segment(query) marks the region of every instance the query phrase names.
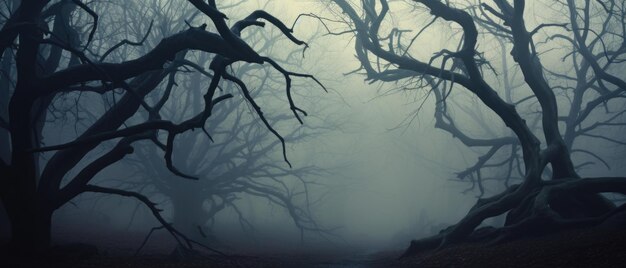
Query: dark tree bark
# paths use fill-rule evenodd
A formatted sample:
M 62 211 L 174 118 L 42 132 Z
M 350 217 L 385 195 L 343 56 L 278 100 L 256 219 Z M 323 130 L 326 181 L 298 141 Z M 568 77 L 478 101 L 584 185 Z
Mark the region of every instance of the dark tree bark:
M 240 37 L 240 32 L 250 26 L 264 26 L 263 20 L 276 27 L 296 45 L 306 45 L 292 35 L 292 30 L 275 17 L 263 11 L 256 11 L 230 29 L 226 25 L 226 16 L 219 11 L 214 1 L 187 1 L 212 22 L 217 32 L 208 31 L 206 25 L 191 27 L 157 41 L 156 45 L 142 54 L 113 63 L 102 61 L 115 50 L 129 42 L 114 45 L 100 41 L 99 46 L 93 46 L 94 37 L 98 30 L 99 17 L 116 14 L 98 14 L 92 6 L 106 3 L 84 3 L 79 0 L 63 0 L 50 4 L 49 0 L 22 1 L 0 29 L 0 55 L 16 54 L 13 67 L 11 57 L 2 57 L 3 74 L 11 79 L 1 79 L 0 90 L 1 118 L 0 143 L 7 141 L 6 134 L 10 137 L 10 146 L 3 146 L 0 164 L 0 195 L 11 225 L 11 237 L 10 248 L 16 256 L 39 254 L 50 245 L 51 219 L 55 210 L 81 193 L 94 192 L 134 197 L 149 207 L 165 228 L 185 246 L 190 246 L 194 243 L 163 220 L 154 204 L 139 193 L 90 185 L 91 180 L 101 171 L 134 152 L 133 142 L 141 140 L 152 141 L 164 150 L 167 169 L 177 175 L 189 179 L 195 179 L 178 171 L 171 161 L 175 137 L 186 131 L 204 127 L 206 120 L 211 116 L 214 105 L 233 96 L 229 94 L 216 97 L 216 90 L 221 80 L 238 80 L 227 73 L 229 65 L 238 62 L 258 64 L 270 63 L 273 67 L 275 62 L 257 53 Z M 194 64 L 184 59 L 187 51 L 199 51 L 214 55 L 211 70 L 213 77 L 202 98 L 203 108 L 190 119 L 177 123 L 152 115 L 144 122 L 128 127 L 123 125 L 141 109 L 154 110 L 143 99 L 158 86 L 162 80 L 179 71 L 180 66 Z M 49 111 L 60 94 L 90 92 L 107 95 L 121 89 L 127 92 L 75 139 L 65 144 L 44 146 L 42 137 Z M 92 21 L 87 30 L 80 29 L 73 20 L 77 12 L 83 12 Z M 87 155 L 107 142 L 117 138 L 115 145 L 93 159 L 88 159 Z M 254 99 L 247 97 L 258 113 L 259 117 L 284 145 L 283 139 L 268 123 Z M 41 163 L 40 153 L 55 151 L 47 162 Z M 163 144 L 156 138 L 159 131 L 167 134 L 167 143 Z M 282 70 L 286 76 L 306 76 Z M 290 83 L 285 89 L 291 102 Z M 6 83 L 11 80 L 15 81 L 14 90 Z M 83 169 L 77 168 L 82 160 L 87 162 Z M 243 88 L 244 95 L 249 96 L 247 89 Z M 53 22 L 49 31 L 47 21 Z M 66 178 L 75 170 L 74 177 Z M 174 23 L 185 25 L 183 20 Z M 143 41 L 133 45 L 142 45 Z
M 520 184 L 513 185 L 500 194 L 489 198 L 481 198 L 465 217 L 436 236 L 413 241 L 403 256 L 409 256 L 425 250 L 438 249 L 455 243 L 473 241 L 503 241 L 510 238 L 557 231 L 568 228 L 592 226 L 622 210 L 599 194 L 603 192 L 623 192 L 624 178 L 580 178 L 572 161 L 570 149 L 573 142 L 572 129 L 567 128 L 564 135 L 559 128 L 559 105 L 552 87 L 545 78 L 544 68 L 532 37 L 540 28 L 561 25 L 544 24 L 529 32 L 524 21 L 525 1 L 494 1 L 496 8 L 486 4 L 464 8 L 457 8 L 441 1 L 415 0 L 415 5 L 426 8 L 435 19 L 441 19 L 462 30 L 462 37 L 457 51 L 441 50 L 427 62 L 411 55 L 408 49 L 418 37 L 410 41 L 409 47 L 401 45 L 401 40 L 393 40 L 400 28 L 392 30 L 389 36 L 380 36 L 381 25 L 389 14 L 390 7 L 386 0 L 361 0 L 362 12 L 357 12 L 353 4 L 342 0 L 334 0 L 335 4 L 341 9 L 349 21 L 350 30 L 343 32 L 356 34 L 355 46 L 357 58 L 370 81 L 399 81 L 405 79 L 412 82 L 423 83 L 433 91 L 437 102 L 435 114 L 436 127 L 448 132 L 468 146 L 491 148 L 478 161 L 476 165 L 459 174 L 460 178 L 477 176 L 480 184 L 481 170 L 500 148 L 511 146 L 512 155 L 510 159 L 514 159 L 517 146 L 521 147 L 523 160 L 522 180 Z M 532 92 L 532 98 L 539 101 L 542 140 L 537 137 L 515 105 L 500 97 L 497 91 L 485 79 L 486 68 L 493 68 L 477 49 L 479 33 L 477 22 L 487 28 L 487 32 L 511 42 L 512 49 L 511 54 L 523 76 L 525 84 Z M 455 125 L 445 107 L 447 85 L 456 88 L 463 88 L 479 98 L 481 102 L 498 116 L 516 136 L 511 138 L 478 139 L 468 136 Z M 508 216 L 503 228 L 477 228 L 485 219 L 503 214 Z M 619 78 L 606 74 L 603 68 L 595 68 L 595 76 L 618 87 L 617 91 L 623 92 L 624 87 Z M 587 45 L 579 34 L 574 34 L 577 39 L 576 46 L 582 48 L 574 52 L 585 56 Z M 573 1 L 568 4 L 575 22 L 577 12 Z M 469 11 L 481 9 L 482 17 L 472 16 Z M 551 173 L 551 180 L 541 179 L 545 173 Z M 580 30 L 573 21 L 574 33 Z M 589 54 L 585 60 L 595 60 Z M 588 83 L 584 89 L 591 87 Z

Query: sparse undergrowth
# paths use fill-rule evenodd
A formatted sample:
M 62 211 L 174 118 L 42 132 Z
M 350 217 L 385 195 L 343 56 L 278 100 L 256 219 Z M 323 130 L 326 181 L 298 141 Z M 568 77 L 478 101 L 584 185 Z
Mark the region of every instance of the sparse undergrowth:
M 412 257 L 397 259 L 399 252 L 389 252 L 363 257 L 346 258 L 322 256 L 298 256 L 260 257 L 244 256 L 218 257 L 181 261 L 170 260 L 165 256 L 147 256 L 135 258 L 111 257 L 100 256 L 84 260 L 62 261 L 53 262 L 47 261 L 25 261 L 14 267 L 86 267 L 210 267 L 619 267 L 626 262 L 626 229 L 604 228 L 600 227 L 589 229 L 576 229 L 540 237 L 527 238 L 497 245 L 488 246 L 482 243 L 456 245 L 436 252 L 426 252 Z
M 523 239 L 498 245 L 488 246 L 481 244 L 463 244 L 455 246 L 433 253 L 425 253 L 398 261 L 397 267 L 621 267 L 626 261 L 626 229 L 623 228 L 617 231 L 607 228 L 594 228 L 592 229 L 578 229 L 565 231 L 547 236 Z

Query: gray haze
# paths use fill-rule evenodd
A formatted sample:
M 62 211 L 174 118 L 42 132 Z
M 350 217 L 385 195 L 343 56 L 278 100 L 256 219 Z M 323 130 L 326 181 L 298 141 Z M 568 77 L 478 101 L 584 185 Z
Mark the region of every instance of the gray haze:
M 299 78 L 294 79 L 295 103 L 310 113 L 304 120 L 304 125 L 313 130 L 325 129 L 305 139 L 291 142 L 287 138 L 287 156 L 295 168 L 311 164 L 327 170 L 326 174 L 308 175 L 308 180 L 321 184 L 310 188 L 310 196 L 321 199 L 311 206 L 312 216 L 319 225 L 330 230 L 325 235 L 305 231 L 303 235 L 283 208 L 260 198 L 248 196 L 236 201 L 244 215 L 254 228 L 251 232 L 241 227 L 237 213 L 228 208 L 218 214 L 213 232 L 222 247 L 247 251 L 278 252 L 285 249 L 299 251 L 311 248 L 353 248 L 363 251 L 396 250 L 405 248 L 410 240 L 434 233 L 462 218 L 474 203 L 478 194 L 476 190 L 464 191 L 472 186 L 466 181 L 458 181 L 456 174 L 474 163 L 480 153 L 466 147 L 449 134 L 434 127 L 435 99 L 424 89 L 404 90 L 410 83 L 368 83 L 362 74 L 344 75 L 358 68 L 360 63 L 354 58 L 354 40 L 350 34 L 338 36 L 328 35 L 322 24 L 310 17 L 301 17 L 294 29 L 294 35 L 310 43 L 300 66 L 290 65 L 293 71 L 313 74 L 329 89 L 327 94 L 315 83 Z M 95 241 L 112 253 L 122 253 L 135 250 L 152 227 L 159 226 L 150 211 L 134 200 L 97 194 L 83 194 L 54 213 L 53 239 L 91 243 Z M 341 19 L 341 12 L 327 1 L 301 1 L 273 0 L 263 4 L 250 1 L 224 11 L 233 21 L 261 7 L 290 25 L 300 13 L 314 13 L 327 18 Z M 477 99 L 465 92 L 453 90 L 450 105 L 462 130 L 477 135 L 507 135 L 511 133 L 496 116 L 484 108 L 477 108 Z M 421 42 L 415 53 L 426 58 L 445 47 L 455 49 L 459 37 L 451 35 L 445 23 L 436 24 L 420 36 Z M 588 166 L 581 174 L 608 175 L 624 175 L 624 149 L 602 141 L 593 140 L 584 145 L 602 152 L 615 167 L 609 170 L 600 165 Z M 283 99 L 270 97 L 261 98 L 265 114 L 285 117 L 275 126 L 279 132 L 286 133 L 300 126 Z M 428 23 L 430 16 L 426 11 L 404 12 L 409 4 L 393 2 L 391 10 L 398 10 L 381 32 L 389 31 L 392 27 L 415 29 L 412 25 Z M 74 125 L 61 123 L 44 128 L 47 145 L 66 142 L 75 136 Z M 115 186 L 114 179 L 124 179 L 132 169 L 124 161 L 105 169 L 94 181 Z M 170 249 L 175 242 L 161 229 L 147 243 L 146 252 Z M 494 40 L 480 40 L 479 48 L 499 69 L 501 49 Z M 552 17 L 551 11 L 540 1 L 532 1 L 528 25 Z M 547 54 L 542 59 L 542 63 L 555 69 L 565 68 L 560 60 L 562 55 L 545 48 Z M 279 56 L 301 48 L 281 39 L 269 56 Z M 158 204 L 162 204 L 164 218 L 173 217 L 167 196 L 157 193 L 149 196 Z M 101 99 L 94 95 L 87 95 L 81 100 L 85 106 L 90 100 L 97 104 L 90 108 L 95 113 L 102 113 Z M 274 162 L 287 168 L 278 145 L 270 153 Z M 483 121 L 477 124 L 463 109 L 478 110 Z M 485 196 L 496 194 L 503 189 L 495 183 L 486 189 Z M 328 22 L 332 30 L 340 31 L 346 27 L 339 23 Z M 486 80 L 499 84 L 500 78 L 488 73 Z M 236 96 L 232 101 L 246 107 L 242 96 Z M 585 156 L 575 156 L 575 161 L 584 162 Z M 276 90 L 283 90 L 278 79 Z

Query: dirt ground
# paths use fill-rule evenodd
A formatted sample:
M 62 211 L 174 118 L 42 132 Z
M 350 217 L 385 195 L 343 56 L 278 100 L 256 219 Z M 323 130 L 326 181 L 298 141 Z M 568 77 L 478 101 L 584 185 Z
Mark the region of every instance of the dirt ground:
M 152 267 L 156 268 L 177 267 L 342 267 L 506 267 L 626 267 L 626 229 L 611 230 L 603 229 L 592 229 L 590 230 L 572 230 L 544 237 L 530 238 L 493 246 L 486 246 L 479 244 L 469 244 L 456 246 L 437 252 L 427 252 L 418 256 L 397 260 L 401 252 L 387 252 L 364 256 L 317 256 L 313 255 L 287 256 L 254 256 L 204 257 L 178 261 L 166 256 L 159 255 L 136 257 L 113 257 L 97 256 L 85 259 L 78 258 L 61 260 L 25 260 L 17 264 L 0 265 L 0 267 L 72 267 L 94 268 L 105 267 Z
M 529 238 L 493 246 L 475 245 L 463 245 L 450 248 L 434 253 L 429 253 L 395 262 L 393 267 L 526 267 L 626 267 L 626 229 L 593 229 L 591 230 L 571 230 L 543 237 Z

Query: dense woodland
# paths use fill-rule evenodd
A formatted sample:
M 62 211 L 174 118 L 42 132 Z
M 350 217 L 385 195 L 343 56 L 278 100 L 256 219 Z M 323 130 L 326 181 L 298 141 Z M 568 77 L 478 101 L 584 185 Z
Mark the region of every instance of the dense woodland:
M 294 235 L 302 244 L 311 239 L 336 246 L 362 234 L 345 235 L 365 222 L 343 220 L 356 226 L 337 224 L 339 216 L 363 209 L 370 218 L 383 218 L 380 207 L 367 205 L 375 195 L 352 195 L 346 190 L 372 180 L 382 185 L 393 185 L 395 176 L 409 176 L 414 184 L 389 187 L 408 188 L 409 198 L 392 191 L 391 198 L 409 200 L 431 181 L 445 181 L 462 189 L 453 193 L 473 204 L 450 224 L 424 213 L 405 230 L 397 230 L 393 240 L 405 248 L 390 255 L 404 259 L 450 251 L 462 245 L 523 245 L 524 239 L 603 227 L 603 235 L 620 237 L 626 224 L 625 138 L 626 103 L 626 3 L 613 0 L 569 0 L 549 1 L 493 0 L 448 1 L 432 0 L 236 1 L 193 0 L 159 1 L 4 0 L 0 5 L 0 220 L 7 233 L 1 258 L 12 261 L 48 255 L 59 250 L 54 226 L 81 224 L 54 216 L 64 208 L 89 203 L 85 197 L 101 199 L 118 196 L 133 214 L 120 217 L 130 225 L 144 211 L 156 225 L 142 225 L 144 239 L 134 253 L 137 257 L 155 233 L 167 233 L 174 245 L 165 254 L 181 259 L 235 256 L 242 252 L 228 243 L 234 239 L 219 226 L 237 225 L 251 241 L 264 218 L 286 223 L 273 227 L 275 234 Z M 414 156 L 406 162 L 429 170 L 418 171 L 378 170 L 382 158 L 396 159 Z M 431 201 L 419 205 L 452 216 L 452 204 L 440 202 L 451 190 L 440 186 Z M 419 215 L 413 204 L 393 205 L 393 209 L 409 215 Z M 375 114 L 400 117 L 393 129 Z M 396 147 L 375 146 L 380 136 L 395 140 Z M 439 156 L 439 167 L 423 164 Z M 371 250 L 393 250 L 375 245 L 362 246 Z M 405 100 L 403 107 L 383 98 Z M 121 208 L 102 212 L 120 215 Z M 254 241 L 261 249 L 270 241 Z M 414 128 L 410 135 L 396 133 Z M 375 96 L 363 102 L 358 96 Z M 362 205 L 348 208 L 349 201 Z M 359 177 L 356 183 L 344 177 Z

